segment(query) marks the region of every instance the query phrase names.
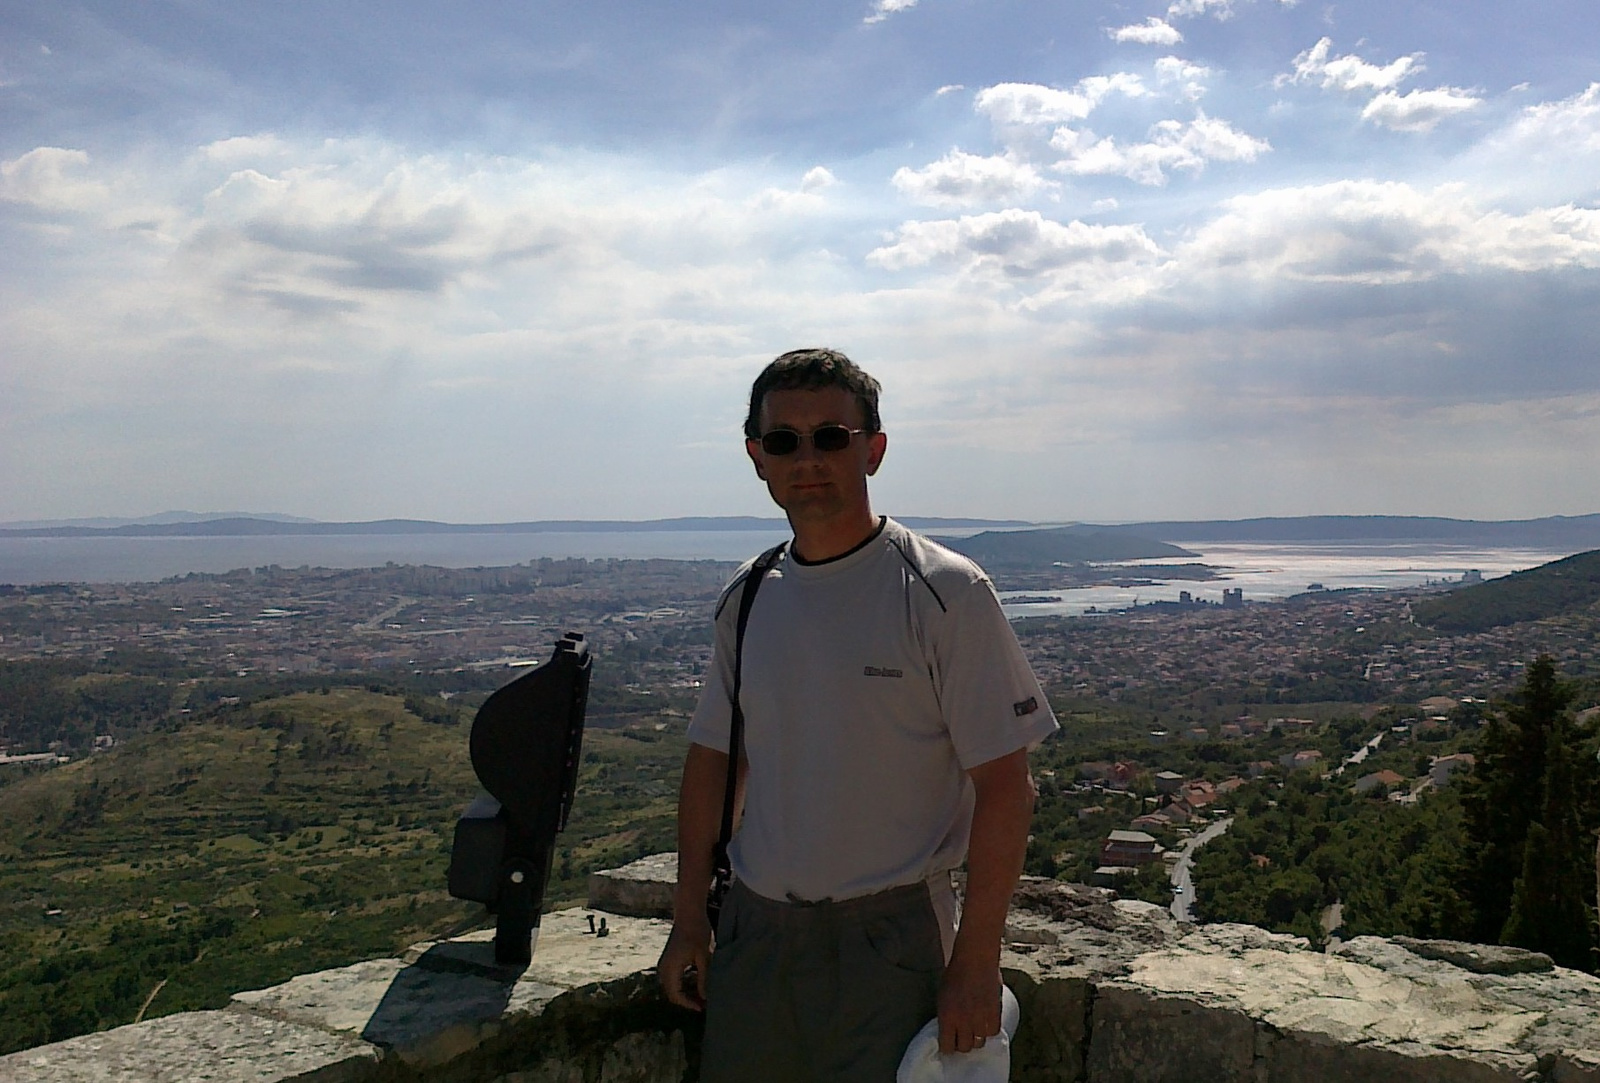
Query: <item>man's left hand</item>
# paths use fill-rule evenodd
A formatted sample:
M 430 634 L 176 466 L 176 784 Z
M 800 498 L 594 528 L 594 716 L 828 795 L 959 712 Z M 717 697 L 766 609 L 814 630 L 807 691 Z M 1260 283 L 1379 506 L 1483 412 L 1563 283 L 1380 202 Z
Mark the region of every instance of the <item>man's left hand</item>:
M 943 972 L 938 999 L 939 1039 L 940 1052 L 944 1054 L 955 1052 L 965 1053 L 982 1047 L 987 1039 L 999 1033 L 1001 1026 L 1001 980 L 998 966 L 992 961 L 967 961 L 957 952 Z

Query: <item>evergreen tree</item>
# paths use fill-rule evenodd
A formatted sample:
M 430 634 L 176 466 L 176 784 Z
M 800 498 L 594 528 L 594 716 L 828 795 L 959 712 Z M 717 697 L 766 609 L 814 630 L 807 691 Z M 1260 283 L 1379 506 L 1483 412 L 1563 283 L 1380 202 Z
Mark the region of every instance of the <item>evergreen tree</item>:
M 1470 844 L 1464 891 L 1475 911 L 1474 935 L 1479 942 L 1496 943 L 1510 916 L 1515 874 L 1524 869 L 1526 842 L 1530 827 L 1543 813 L 1548 737 L 1576 694 L 1573 688 L 1557 679 L 1553 660 L 1546 654 L 1528 665 L 1522 686 L 1514 701 L 1492 716 L 1480 742 L 1474 774 L 1465 787 L 1462 799 L 1466 830 Z
M 1509 915 L 1499 942 L 1545 952 L 1561 965 L 1586 970 L 1594 968 L 1594 933 L 1587 899 L 1589 882 L 1587 837 L 1580 824 L 1578 800 L 1573 781 L 1578 766 L 1560 719 L 1546 741 L 1548 766 L 1543 786 L 1544 802 L 1540 820 L 1528 826 L 1522 871 L 1513 888 Z
M 1562 965 L 1590 971 L 1596 967 L 1595 883 L 1590 856 L 1595 827 L 1600 826 L 1600 766 L 1595 762 L 1594 733 L 1577 727 L 1568 711 L 1577 689 L 1558 679 L 1552 658 L 1543 655 L 1529 666 L 1515 702 L 1505 706 L 1501 717 L 1491 717 L 1480 744 L 1476 769 L 1462 797 L 1469 848 L 1464 886 L 1474 909 L 1474 936 L 1482 942 L 1498 942 L 1544 951 Z

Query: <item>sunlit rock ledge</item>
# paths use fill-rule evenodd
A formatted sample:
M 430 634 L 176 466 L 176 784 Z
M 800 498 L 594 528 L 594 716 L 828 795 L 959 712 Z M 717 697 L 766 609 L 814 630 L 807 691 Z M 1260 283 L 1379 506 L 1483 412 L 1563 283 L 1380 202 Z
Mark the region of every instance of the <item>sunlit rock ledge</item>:
M 1241 925 L 1179 926 L 1164 910 L 1092 888 L 1029 880 L 1019 889 L 1007 933 L 1006 976 L 1024 1008 L 1013 1056 L 1013 1080 L 1154 1083 L 1340 1083 L 1344 1081 L 1600 1083 L 1600 981 L 1520 949 L 1363 937 L 1313 952 L 1303 940 Z M 404 955 L 301 976 L 277 987 L 237 994 L 226 1010 L 179 1014 L 0 1057 L 0 1082 L 130 1083 L 416 1080 L 497 1083 L 690 1083 L 697 1077 L 698 1020 L 659 997 L 652 968 L 669 928 L 659 916 L 670 899 L 674 864 L 668 855 L 590 878 L 591 907 L 546 915 L 530 968 L 519 973 L 494 967 L 488 932 L 416 946 Z

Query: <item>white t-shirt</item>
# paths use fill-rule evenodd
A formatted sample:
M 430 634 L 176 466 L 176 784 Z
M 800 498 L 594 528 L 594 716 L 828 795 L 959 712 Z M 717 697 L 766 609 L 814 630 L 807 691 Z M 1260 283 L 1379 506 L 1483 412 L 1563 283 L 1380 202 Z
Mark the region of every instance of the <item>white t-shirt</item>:
M 1056 722 L 986 576 L 975 563 L 886 519 L 876 536 L 844 556 L 819 564 L 803 564 L 787 552 L 758 590 L 744 640 L 742 689 L 748 774 L 744 815 L 729 850 L 735 874 L 753 891 L 769 898 L 846 899 L 932 878 L 963 863 L 968 842 L 974 794 L 966 770 L 1037 743 L 1056 729 Z M 727 751 L 736 620 L 747 564 L 727 587 L 717 615 L 715 658 L 688 733 L 692 742 Z

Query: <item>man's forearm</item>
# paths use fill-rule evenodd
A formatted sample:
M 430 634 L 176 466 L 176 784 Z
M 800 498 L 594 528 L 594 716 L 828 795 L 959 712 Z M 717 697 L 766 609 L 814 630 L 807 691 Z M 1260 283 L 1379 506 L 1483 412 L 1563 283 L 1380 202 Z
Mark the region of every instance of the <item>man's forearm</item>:
M 1034 790 L 1025 752 L 1021 750 L 970 770 L 976 797 L 969 847 L 967 888 L 960 925 L 939 992 L 940 1052 L 967 1052 L 980 1046 L 1001 1028 L 1001 996 L 999 958 L 1010 898 L 1022 869 L 1034 800 Z
M 677 1005 L 695 1010 L 704 1010 L 713 931 L 706 914 L 707 891 L 713 876 L 713 852 L 719 833 L 729 756 L 707 747 L 692 743 L 684 765 L 678 808 L 678 876 L 674 899 L 673 927 L 658 964 L 658 976 L 668 1000 Z
M 707 893 L 713 874 L 713 851 L 719 835 L 726 780 L 728 755 L 705 746 L 691 743 L 684 765 L 678 805 L 678 874 L 674 902 L 675 921 L 698 913 L 703 918 Z
M 1024 750 L 976 767 L 971 773 L 976 794 L 967 865 L 967 882 L 961 920 L 952 954 L 977 962 L 997 964 L 1011 897 L 1023 868 L 1035 793 Z

